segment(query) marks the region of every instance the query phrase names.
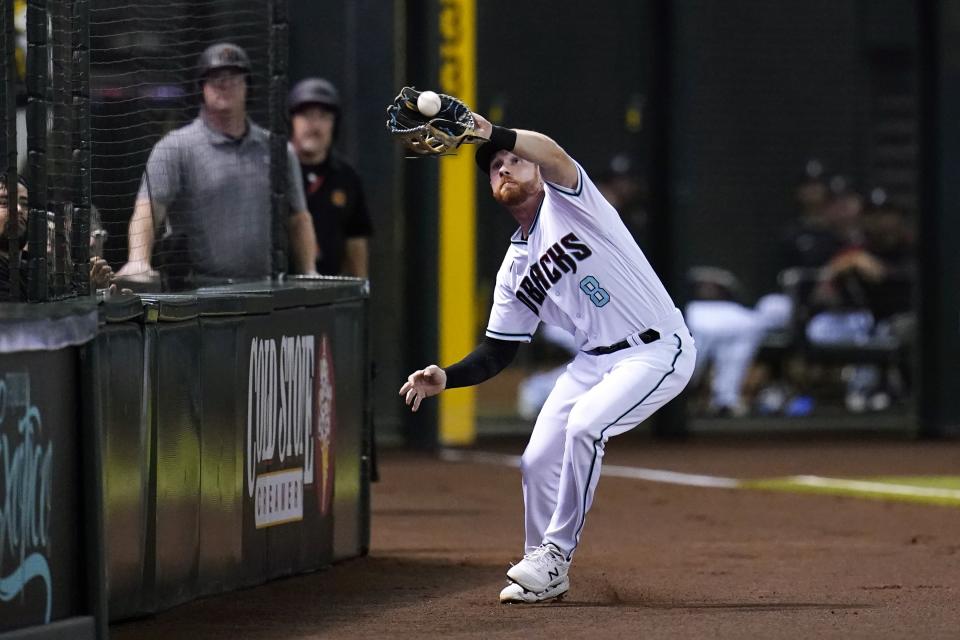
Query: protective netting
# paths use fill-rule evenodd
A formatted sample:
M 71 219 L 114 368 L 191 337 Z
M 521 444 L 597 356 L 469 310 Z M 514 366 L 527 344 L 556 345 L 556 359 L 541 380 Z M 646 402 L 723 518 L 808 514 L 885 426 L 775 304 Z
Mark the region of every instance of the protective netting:
M 22 64 L 18 67 L 18 58 L 22 63 L 25 47 L 17 47 L 18 30 L 15 25 L 15 7 L 6 2 L 0 11 L 0 48 L 3 52 L 3 63 L 0 67 L 0 89 L 3 95 L 0 117 L 0 170 L 3 174 L 0 178 L 0 301 L 18 300 L 21 296 L 19 270 L 20 237 L 24 230 L 24 224 L 19 215 L 10 215 L 17 210 L 17 196 L 6 192 L 6 183 L 17 181 L 17 99 L 22 93 Z M 25 12 L 25 6 L 17 6 L 21 13 Z M 20 35 L 24 35 L 21 28 Z
M 80 169 L 86 164 L 89 139 L 86 61 L 88 0 L 34 0 L 2 3 L 3 82 L 2 151 L 3 162 L 2 197 L 3 246 L 0 250 L 0 299 L 8 301 L 40 301 L 90 293 L 88 257 L 89 235 L 89 192 L 86 173 Z
M 28 177 L 37 181 L 36 189 L 28 182 L 37 207 L 31 206 L 31 223 L 38 219 L 37 210 L 46 212 L 46 236 L 43 243 L 35 243 L 35 233 L 30 238 L 30 257 L 46 249 L 45 264 L 41 268 L 31 261 L 29 275 L 35 279 L 46 270 L 46 293 L 38 282 L 31 283 L 30 299 L 39 300 L 89 293 L 89 271 L 86 265 L 90 240 L 89 226 L 89 186 L 83 182 L 86 176 L 83 168 L 89 148 L 88 91 L 85 61 L 88 1 L 47 0 L 46 7 L 49 29 L 47 52 L 49 77 L 46 86 L 27 78 L 28 99 L 33 100 L 34 95 L 45 98 L 46 124 L 46 172 L 31 168 Z M 28 127 L 32 119 L 36 131 L 42 127 L 35 119 L 43 117 L 42 112 L 32 113 L 28 102 Z M 28 148 L 37 154 L 36 145 L 31 145 L 28 137 Z M 28 165 L 34 161 L 28 153 Z M 44 62 L 39 59 L 31 68 Z M 40 80 L 43 74 L 36 74 L 36 80 Z M 47 206 L 41 206 L 45 195 Z
M 124 275 L 159 270 L 167 287 L 195 284 L 204 277 L 249 277 L 270 275 L 272 253 L 269 145 L 272 23 L 275 3 L 256 0 L 102 0 L 91 10 L 92 158 L 94 203 L 106 234 L 102 255 Z M 229 138 L 243 133 L 220 126 L 236 120 L 234 108 L 238 95 L 242 104 L 243 81 L 231 76 L 236 69 L 245 70 L 246 116 L 263 130 L 254 128 L 238 141 Z M 207 95 L 217 114 L 234 113 L 212 123 L 197 119 L 204 96 L 201 78 L 206 70 L 218 95 Z M 213 69 L 201 65 L 201 54 L 215 43 L 231 43 L 241 49 L 215 59 Z M 141 223 L 129 224 L 134 214 Z M 140 264 L 128 263 L 128 255 Z

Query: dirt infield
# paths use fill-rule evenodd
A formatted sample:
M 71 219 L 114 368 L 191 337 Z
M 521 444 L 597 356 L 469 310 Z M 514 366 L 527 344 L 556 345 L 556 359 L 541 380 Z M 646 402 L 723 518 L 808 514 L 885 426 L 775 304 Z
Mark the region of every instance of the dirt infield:
M 517 469 L 494 465 L 442 462 L 431 456 L 385 451 L 381 457 L 382 482 L 375 486 L 371 557 L 347 562 L 320 573 L 283 580 L 254 589 L 188 604 L 150 619 L 112 626 L 112 638 L 266 639 L 319 638 L 786 638 L 960 638 L 960 508 L 842 497 L 753 490 L 689 487 L 610 477 L 603 478 L 571 574 L 571 593 L 561 604 L 505 607 L 496 603 L 506 567 L 522 550 L 522 507 Z M 960 442 L 916 443 L 891 440 L 699 439 L 690 443 L 659 443 L 640 437 L 612 440 L 605 463 L 741 478 L 810 474 L 853 476 L 960 474 Z M 522 441 L 480 444 L 480 449 L 520 454 Z

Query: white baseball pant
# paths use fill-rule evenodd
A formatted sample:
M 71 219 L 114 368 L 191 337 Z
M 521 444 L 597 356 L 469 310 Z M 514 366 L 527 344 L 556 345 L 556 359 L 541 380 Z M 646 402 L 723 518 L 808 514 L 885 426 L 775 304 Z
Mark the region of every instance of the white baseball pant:
M 643 421 L 681 392 L 691 377 L 696 359 L 694 340 L 684 325 L 650 343 L 632 347 L 607 355 L 592 356 L 582 352 L 575 357 L 557 383 L 540 413 L 521 461 L 525 510 L 525 554 L 547 542 L 555 544 L 570 558 L 576 549 L 597 485 L 606 442 L 611 437 L 626 432 Z

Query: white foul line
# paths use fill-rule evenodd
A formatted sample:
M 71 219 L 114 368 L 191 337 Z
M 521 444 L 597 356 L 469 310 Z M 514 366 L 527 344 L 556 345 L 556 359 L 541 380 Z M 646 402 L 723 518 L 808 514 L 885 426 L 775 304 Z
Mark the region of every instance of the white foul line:
M 954 489 L 930 487 L 921 487 L 906 485 L 890 484 L 879 482 L 837 479 L 805 475 L 786 477 L 787 481 L 807 486 L 842 489 L 871 493 L 956 499 L 960 500 L 960 490 Z
M 856 491 L 867 493 L 953 499 L 960 500 L 960 490 L 947 488 L 925 487 L 858 480 L 847 480 L 808 475 L 798 475 L 782 478 L 784 482 L 807 486 Z M 717 488 L 736 488 L 744 485 L 737 479 L 646 468 L 611 465 L 604 465 L 601 470 L 601 475 L 680 485 Z M 468 462 L 490 464 L 519 468 L 520 464 L 520 456 L 446 448 L 440 450 L 439 456 L 441 460 L 452 462 Z
M 736 488 L 741 484 L 738 480 L 731 478 L 678 472 L 637 467 L 631 467 L 612 465 L 604 465 L 601 470 L 601 474 L 618 477 L 645 480 L 649 481 L 690 486 L 721 488 Z
M 734 488 L 740 485 L 738 480 L 730 478 L 693 474 L 639 467 L 632 467 L 613 465 L 602 465 L 601 470 L 601 475 L 688 486 L 723 488 Z M 441 449 L 439 455 L 441 460 L 452 462 L 468 462 L 494 464 L 518 468 L 520 464 L 520 456 L 453 449 Z

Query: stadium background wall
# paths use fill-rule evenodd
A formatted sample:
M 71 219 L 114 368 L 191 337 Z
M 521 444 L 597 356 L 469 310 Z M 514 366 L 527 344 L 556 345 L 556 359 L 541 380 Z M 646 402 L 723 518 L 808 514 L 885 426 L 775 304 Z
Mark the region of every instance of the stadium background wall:
M 958 198 L 950 186 L 955 145 L 948 136 L 954 56 L 949 42 L 956 29 L 956 3 L 897 0 L 880 4 L 866 0 L 787 2 L 690 3 L 649 0 L 596 6 L 585 16 L 576 0 L 560 0 L 551 6 L 552 16 L 575 15 L 578 20 L 550 22 L 555 38 L 530 38 L 529 26 L 543 20 L 535 8 L 499 0 L 489 0 L 477 6 L 478 110 L 513 126 L 533 127 L 555 136 L 595 175 L 619 152 L 632 154 L 649 186 L 651 203 L 646 230 L 631 227 L 681 305 L 685 302 L 683 275 L 692 264 L 717 264 L 738 273 L 751 300 L 775 287 L 779 256 L 775 239 L 795 215 L 793 193 L 807 159 L 817 156 L 831 171 L 857 176 L 863 185 L 883 184 L 906 210 L 919 212 L 919 255 L 926 256 L 922 301 L 924 394 L 909 428 L 931 435 L 960 424 L 957 396 L 946 391 L 958 341 L 955 279 L 942 277 L 956 261 L 945 248 L 957 244 L 951 216 Z M 393 3 L 291 0 L 290 80 L 314 74 L 329 77 L 341 87 L 345 106 L 339 144 L 367 180 L 376 233 L 371 264 L 374 353 L 382 383 L 376 391 L 378 438 L 434 447 L 432 406 L 410 417 L 394 397 L 394 382 L 436 356 L 436 193 L 438 177 L 434 164 L 405 160 L 381 131 L 382 108 L 401 85 L 436 86 L 438 64 L 437 19 L 442 0 L 413 0 Z M 513 224 L 492 202 L 477 181 L 477 325 L 484 323 L 494 274 Z M 904 129 L 898 155 L 891 157 L 884 130 Z M 582 95 L 599 95 L 587 114 L 565 108 Z M 505 47 L 530 65 L 502 65 L 496 56 Z M 575 83 L 553 81 L 557 73 L 535 70 L 547 61 Z M 598 29 L 605 34 L 602 47 L 593 40 Z M 479 339 L 483 326 L 469 328 Z

